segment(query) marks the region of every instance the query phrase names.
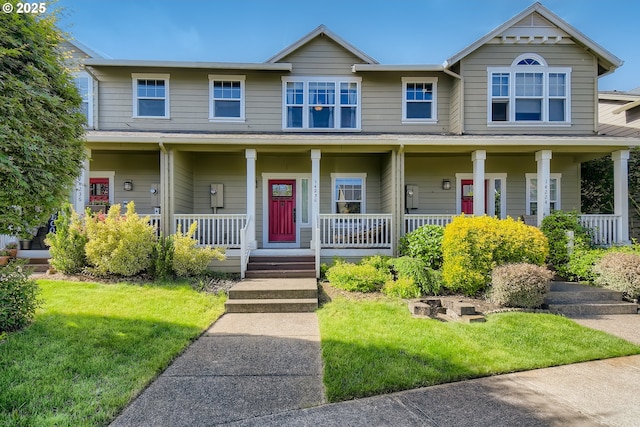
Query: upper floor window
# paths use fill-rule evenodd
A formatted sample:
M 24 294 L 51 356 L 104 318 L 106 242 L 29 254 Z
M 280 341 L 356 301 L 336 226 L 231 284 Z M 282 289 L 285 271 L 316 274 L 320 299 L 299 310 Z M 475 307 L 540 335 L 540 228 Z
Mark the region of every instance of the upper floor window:
M 521 123 L 525 124 L 536 123 L 569 124 L 570 120 L 570 106 L 571 100 L 570 87 L 571 68 L 561 67 L 549 67 L 544 59 L 538 55 L 532 54 L 524 54 L 514 60 L 511 67 L 488 67 L 488 90 L 489 96 L 488 111 L 488 120 L 489 124 Z
M 82 101 L 80 108 L 80 112 L 85 116 L 86 124 L 89 127 L 93 126 L 93 80 L 89 74 L 83 71 L 82 71 L 75 74 L 74 81 Z
M 283 111 L 283 128 L 292 129 L 334 130 L 338 129 L 355 130 L 360 130 L 360 78 L 347 77 L 343 78 L 322 77 L 304 78 L 293 78 L 285 77 L 283 81 L 284 106 Z
M 437 108 L 436 100 L 437 88 L 437 78 L 402 78 L 403 92 L 402 119 L 404 123 L 412 123 L 417 122 L 421 123 L 430 122 L 436 122 L 437 118 L 436 116 Z
M 164 118 L 169 118 L 169 74 L 136 74 L 132 74 L 134 99 L 133 106 L 133 117 Z
M 245 76 L 221 76 L 209 75 L 210 87 L 210 110 L 209 119 L 212 121 L 244 121 L 245 117 L 244 108 L 245 97 L 244 90 Z

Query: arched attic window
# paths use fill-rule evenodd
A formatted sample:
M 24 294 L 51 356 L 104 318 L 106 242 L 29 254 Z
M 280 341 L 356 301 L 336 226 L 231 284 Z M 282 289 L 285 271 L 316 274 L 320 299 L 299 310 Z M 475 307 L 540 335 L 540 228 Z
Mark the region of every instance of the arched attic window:
M 488 107 L 489 111 L 488 118 L 488 124 L 534 124 L 539 123 L 568 124 L 570 120 L 570 80 L 571 68 L 559 67 L 549 67 L 545 59 L 539 55 L 531 53 L 527 53 L 514 58 L 511 67 L 488 67 L 488 76 L 489 98 Z

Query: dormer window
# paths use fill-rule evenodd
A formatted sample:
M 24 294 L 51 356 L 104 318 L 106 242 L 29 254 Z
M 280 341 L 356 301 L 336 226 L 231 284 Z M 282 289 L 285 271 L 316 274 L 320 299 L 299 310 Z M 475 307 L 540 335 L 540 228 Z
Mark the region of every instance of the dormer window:
M 525 54 L 516 58 L 510 67 L 488 67 L 488 90 L 489 94 L 488 113 L 488 124 L 536 124 L 540 123 L 559 124 L 570 124 L 570 82 L 571 68 L 559 67 L 549 67 L 546 61 L 541 56 L 534 54 Z

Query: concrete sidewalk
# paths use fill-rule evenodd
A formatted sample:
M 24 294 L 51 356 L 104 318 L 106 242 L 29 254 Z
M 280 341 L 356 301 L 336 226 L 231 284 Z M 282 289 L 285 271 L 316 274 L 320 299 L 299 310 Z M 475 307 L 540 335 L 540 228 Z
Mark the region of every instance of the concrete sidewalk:
M 325 404 L 318 321 L 315 313 L 286 314 L 226 314 L 192 345 L 113 422 L 111 426 L 202 426 L 223 425 L 246 426 L 461 426 L 640 426 L 640 406 L 636 402 L 640 393 L 640 355 L 515 373 L 413 390 L 334 404 Z M 586 326 L 602 330 L 640 344 L 640 315 L 581 317 L 575 320 Z

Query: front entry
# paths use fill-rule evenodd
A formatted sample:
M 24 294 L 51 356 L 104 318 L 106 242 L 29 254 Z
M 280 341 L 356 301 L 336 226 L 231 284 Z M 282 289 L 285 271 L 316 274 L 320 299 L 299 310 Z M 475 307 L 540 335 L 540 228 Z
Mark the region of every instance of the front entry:
M 473 206 L 473 180 L 467 179 L 461 179 L 461 186 L 462 189 L 461 194 L 461 212 L 465 214 L 473 215 L 474 211 Z M 487 211 L 488 180 L 485 180 L 485 214 Z
M 268 230 L 269 242 L 296 242 L 296 201 L 295 197 L 296 193 L 295 185 L 297 180 L 288 180 L 270 179 L 268 182 L 268 196 L 269 208 L 268 212 L 269 222 Z

